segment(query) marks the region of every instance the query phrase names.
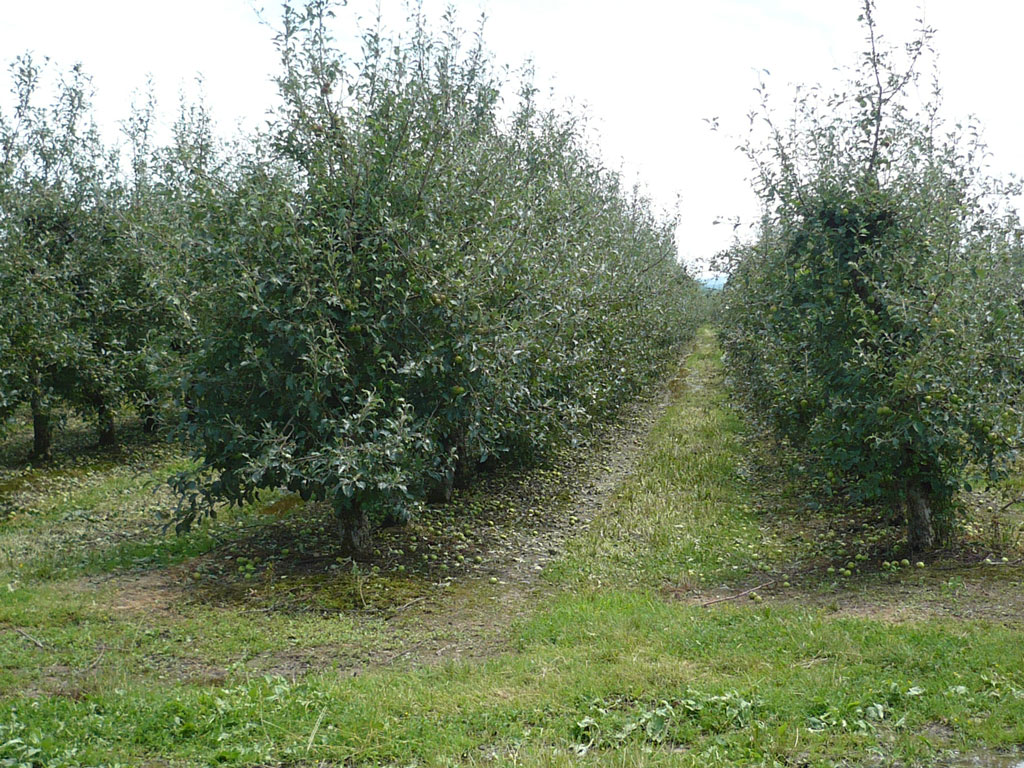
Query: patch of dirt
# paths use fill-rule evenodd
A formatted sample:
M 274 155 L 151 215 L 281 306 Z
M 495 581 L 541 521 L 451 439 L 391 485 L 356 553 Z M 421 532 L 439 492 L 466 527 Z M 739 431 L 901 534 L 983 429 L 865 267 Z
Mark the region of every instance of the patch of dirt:
M 69 683 L 75 675 L 75 670 L 66 664 L 49 664 L 39 669 L 37 674 L 19 690 L 20 695 L 30 698 L 37 698 L 50 695 L 67 696 L 74 698 L 79 698 L 76 691 L 73 687 L 69 687 Z
M 930 564 L 921 575 L 912 574 L 887 576 L 880 575 L 832 591 L 804 591 L 797 595 L 778 593 L 778 600 L 826 610 L 836 616 L 864 618 L 893 623 L 913 622 L 936 618 L 971 620 L 981 620 L 1013 626 L 1024 626 L 1024 566 L 1020 562 L 984 564 L 973 566 L 952 562 Z
M 175 612 L 175 605 L 182 601 L 184 594 L 179 581 L 175 578 L 177 569 L 169 569 L 165 571 L 153 571 L 123 575 L 109 580 L 112 590 L 109 606 L 111 611 L 131 613 L 138 612 L 168 616 Z M 95 586 L 96 580 L 80 580 L 79 584 L 86 586 Z
M 939 618 L 987 621 L 1024 626 L 1024 560 L 1019 533 L 1022 527 L 1020 500 L 1007 503 L 996 498 L 994 492 L 963 494 L 966 517 L 954 546 L 926 554 L 916 554 L 908 549 L 903 526 L 890 510 L 851 503 L 839 487 L 830 489 L 828 480 L 814 479 L 796 451 L 755 437 L 749 441 L 748 465 L 742 470 L 755 492 L 755 502 L 768 543 L 755 569 L 740 583 L 698 596 L 680 586 L 665 590 L 672 596 L 693 604 L 712 606 L 723 601 L 757 606 L 761 601 L 824 610 L 837 617 L 857 617 L 895 623 Z
M 762 603 L 822 610 L 835 617 L 864 618 L 891 623 L 917 622 L 936 618 L 986 621 L 1024 627 L 1024 560 L 971 562 L 949 558 L 934 560 L 920 568 L 915 567 L 885 570 L 867 561 L 850 576 L 841 575 L 835 566 L 822 566 L 796 573 L 765 571 L 749 582 L 698 594 L 683 589 L 665 588 L 665 595 L 685 602 L 710 608 L 719 603 L 749 604 L 755 606 Z

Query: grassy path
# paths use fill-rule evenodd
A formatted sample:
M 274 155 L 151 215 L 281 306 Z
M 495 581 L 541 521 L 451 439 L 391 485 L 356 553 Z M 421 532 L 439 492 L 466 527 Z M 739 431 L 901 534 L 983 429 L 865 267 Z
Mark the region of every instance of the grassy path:
M 750 466 L 772 458 L 754 455 L 729 404 L 714 336 L 705 329 L 672 387 L 672 401 L 649 432 L 641 453 L 600 507 L 581 513 L 565 507 L 558 554 L 548 557 L 538 581 L 511 600 L 503 572 L 465 567 L 428 592 L 417 591 L 406 542 L 381 571 L 357 575 L 359 607 L 352 607 L 352 574 L 310 578 L 264 565 L 232 601 L 212 588 L 227 577 L 216 569 L 230 553 L 232 573 L 252 571 L 255 548 L 182 551 L 175 561 L 122 581 L 68 576 L 56 568 L 19 578 L 17 561 L 0 566 L 0 765 L 577 766 L 1011 765 L 1024 740 L 1024 641 L 1022 617 L 982 609 L 1019 600 L 1022 571 L 1015 564 L 960 570 L 940 566 L 881 573 L 867 562 L 847 579 L 826 572 L 819 529 L 768 507 L 780 499 L 750 479 Z M 437 629 L 450 621 L 453 646 L 468 625 L 460 616 L 500 637 L 471 657 L 440 653 L 428 665 L 416 644 L 443 651 Z M 894 593 L 922 606 L 976 603 L 977 611 L 924 610 L 896 617 L 889 608 Z M 828 535 L 829 556 L 843 557 L 863 534 L 853 531 L 850 542 Z M 474 550 L 456 536 L 444 544 L 472 563 Z M 379 612 L 367 607 L 390 589 L 402 593 Z M 705 606 L 774 578 L 773 587 Z M 518 539 L 509 530 L 510 547 L 542 540 L 543 530 Z M 294 603 L 319 599 L 324 610 L 299 611 Z M 476 527 L 495 512 L 466 509 Z M 517 531 L 528 526 L 525 507 L 513 517 Z M 198 592 L 175 589 L 176 580 L 198 582 Z M 984 757 L 988 763 L 957 763 L 958 756 Z M 276 526 L 271 539 L 280 550 L 284 533 Z M 376 663 L 364 663 L 367 647 L 375 649 Z M 262 673 L 260 659 L 276 662 Z

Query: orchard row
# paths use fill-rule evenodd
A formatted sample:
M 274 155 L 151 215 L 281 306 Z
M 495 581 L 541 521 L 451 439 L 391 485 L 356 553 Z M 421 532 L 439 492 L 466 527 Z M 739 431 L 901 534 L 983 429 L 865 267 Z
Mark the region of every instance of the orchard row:
M 197 452 L 198 468 L 171 480 L 182 496 L 178 527 L 186 528 L 221 503 L 243 503 L 263 489 L 283 488 L 333 505 L 347 543 L 362 549 L 374 523 L 406 517 L 419 502 L 445 496 L 486 463 L 531 461 L 555 445 L 573 441 L 652 381 L 701 319 L 701 291 L 675 258 L 674 222 L 654 214 L 648 201 L 597 161 L 576 116 L 540 107 L 528 77 L 513 98 L 478 36 L 467 49 L 451 19 L 437 35 L 420 19 L 393 40 L 367 31 L 358 57 L 343 57 L 331 40 L 332 4 L 313 0 L 301 9 L 286 9 L 278 43 L 280 101 L 265 131 L 228 143 L 218 139 L 202 106 L 184 108 L 169 141 L 155 141 L 153 105 L 136 107 L 116 148 L 106 143 L 91 122 L 88 80 L 76 69 L 60 82 L 55 100 L 44 100 L 47 71 L 25 56 L 11 70 L 17 106 L 0 118 L 0 413 L 31 410 L 38 460 L 50 452 L 53 413 L 69 406 L 97 419 L 102 443 L 115 441 L 113 411 L 132 403 L 154 424 L 162 415 Z

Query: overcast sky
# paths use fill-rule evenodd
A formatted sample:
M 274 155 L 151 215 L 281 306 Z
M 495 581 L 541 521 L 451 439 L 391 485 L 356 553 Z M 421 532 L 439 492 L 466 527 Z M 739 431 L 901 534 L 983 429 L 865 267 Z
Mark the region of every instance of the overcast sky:
M 606 162 L 643 184 L 660 207 L 673 208 L 678 195 L 682 220 L 678 235 L 680 256 L 695 265 L 732 241 L 732 226 L 712 224 L 716 219 L 753 218 L 758 208 L 748 186 L 748 163 L 734 148 L 746 129 L 748 112 L 757 104 L 754 89 L 761 73 L 782 104 L 795 83 L 832 82 L 835 68 L 855 63 L 864 43 L 856 0 L 473 0 L 452 1 L 464 26 L 473 29 L 481 12 L 486 13 L 485 39 L 497 62 L 516 66 L 531 57 L 540 87 L 587 111 Z M 64 67 L 79 61 L 93 78 L 98 119 L 111 128 L 127 114 L 132 93 L 153 76 L 162 113 L 171 122 L 180 90 L 193 93 L 196 75 L 203 74 L 207 103 L 226 134 L 237 124 L 256 126 L 276 95 L 270 79 L 277 65 L 271 31 L 257 19 L 257 7 L 273 17 L 279 4 L 265 0 L 0 0 L 0 57 L 6 63 L 27 49 Z M 1024 171 L 1024 109 L 1018 87 L 1022 72 L 1018 38 L 1024 26 L 1024 5 L 1000 0 L 879 0 L 876 15 L 881 32 L 893 43 L 908 40 L 921 13 L 933 28 L 948 115 L 977 115 L 993 154 L 992 171 L 1002 175 Z M 351 40 L 356 18 L 373 19 L 377 0 L 352 0 L 338 15 L 338 38 Z M 397 27 L 405 16 L 404 0 L 379 0 L 385 21 Z M 428 17 L 436 19 L 447 2 L 424 0 Z M 717 118 L 720 129 L 712 133 L 704 119 Z

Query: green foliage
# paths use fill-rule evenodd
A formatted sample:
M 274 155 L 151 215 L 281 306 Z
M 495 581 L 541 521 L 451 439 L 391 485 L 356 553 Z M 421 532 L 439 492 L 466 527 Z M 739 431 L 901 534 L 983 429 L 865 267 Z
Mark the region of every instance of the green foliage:
M 165 369 L 176 316 L 171 300 L 173 287 L 158 277 L 161 251 L 157 243 L 150 186 L 142 156 L 148 149 L 147 125 L 152 111 L 140 110 L 133 117 L 129 134 L 133 156 L 132 173 L 121 173 L 120 152 L 104 145 L 90 117 L 89 81 L 76 67 L 56 87 L 56 96 L 49 107 L 38 104 L 47 84 L 45 70 L 25 55 L 11 66 L 15 104 L 12 114 L 0 116 L 0 310 L 0 419 L 23 403 L 31 406 L 36 430 L 35 455 L 46 459 L 50 447 L 51 411 L 60 401 L 98 418 L 101 443 L 113 443 L 113 410 L 124 402 L 146 403 L 156 396 L 160 372 Z
M 389 41 L 375 31 L 364 33 L 362 59 L 349 62 L 330 47 L 331 3 L 311 2 L 302 9 L 287 8 L 279 37 L 281 105 L 269 131 L 236 167 L 229 191 L 211 206 L 213 257 L 221 279 L 205 307 L 203 346 L 187 384 L 189 436 L 202 448 L 203 467 L 174 481 L 186 500 L 180 523 L 185 528 L 216 501 L 242 502 L 263 488 L 283 487 L 331 503 L 357 547 L 369 520 L 403 519 L 416 502 L 466 480 L 480 464 L 505 456 L 521 462 L 610 415 L 652 377 L 696 323 L 697 287 L 675 259 L 671 221 L 658 221 L 646 201 L 591 157 L 577 119 L 537 108 L 532 86 L 524 83 L 514 115 L 501 119 L 501 82 L 478 36 L 466 51 L 450 15 L 437 36 L 417 16 L 408 37 Z
M 910 543 L 915 549 L 932 546 L 934 524 L 940 535 L 951 533 L 955 519 L 955 494 L 966 485 L 969 467 L 979 462 L 995 478 L 1021 442 L 1022 351 L 1024 347 L 1024 296 L 1021 292 L 1021 229 L 1006 203 L 1012 191 L 984 177 L 981 167 L 984 150 L 974 129 L 947 128 L 938 117 L 938 95 L 918 113 L 910 108 L 917 62 L 928 48 L 929 31 L 907 47 L 908 63 L 900 69 L 894 52 L 878 50 L 871 2 L 862 16 L 870 45 L 860 72 L 844 92 L 825 97 L 815 90 L 798 92 L 794 119 L 785 130 L 775 124 L 766 103 L 761 104 L 771 138 L 764 150 L 751 149 L 765 211 L 758 242 L 733 249 L 734 269 L 728 285 L 725 341 L 729 363 L 752 406 L 776 432 L 815 457 L 828 480 L 850 479 L 858 496 L 905 505 Z
M 642 704 L 628 700 L 597 701 L 593 704 L 590 714 L 575 724 L 572 735 L 581 744 L 577 751 L 581 755 L 591 748 L 620 748 L 630 741 L 683 744 L 690 743 L 701 733 L 721 734 L 750 727 L 757 718 L 759 702 L 747 700 L 734 691 L 711 696 L 688 688 L 673 700 L 663 700 L 646 708 Z

